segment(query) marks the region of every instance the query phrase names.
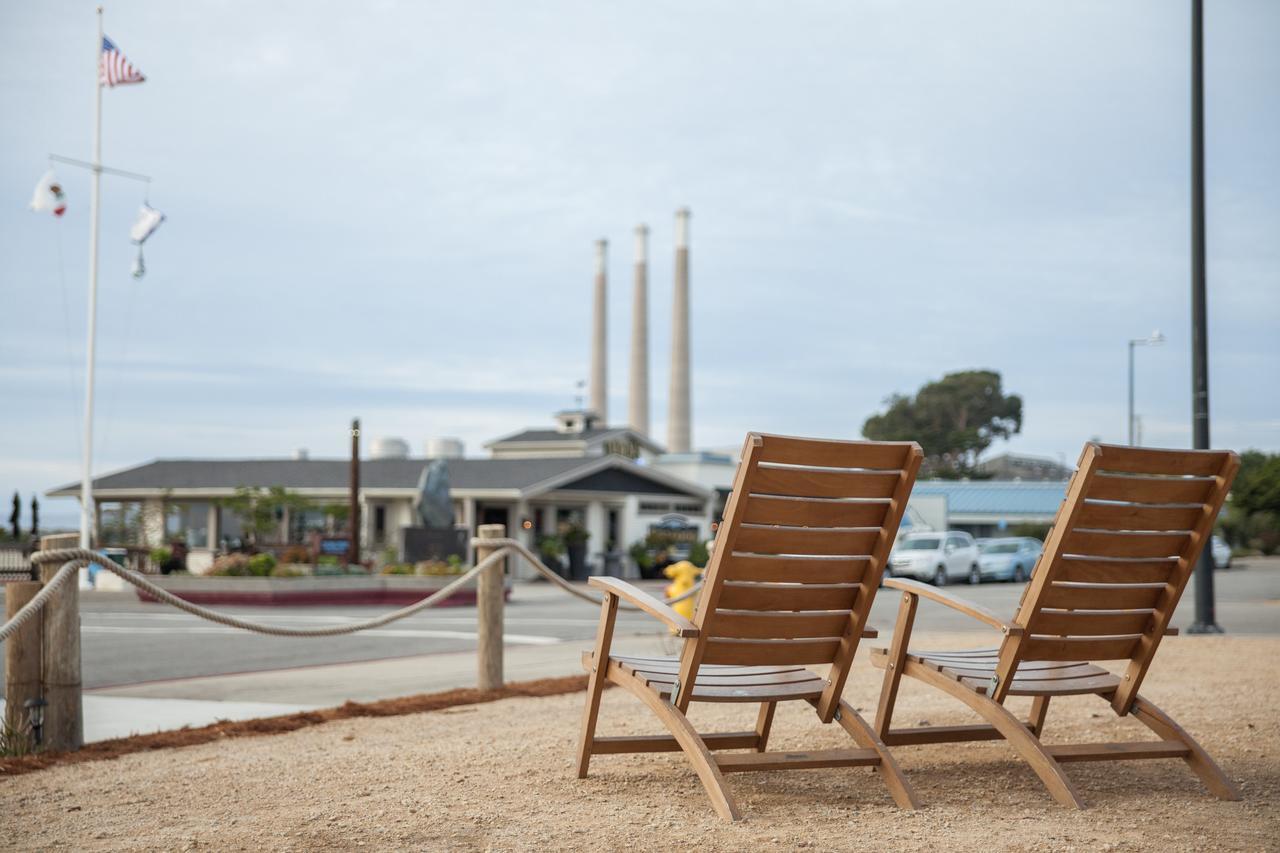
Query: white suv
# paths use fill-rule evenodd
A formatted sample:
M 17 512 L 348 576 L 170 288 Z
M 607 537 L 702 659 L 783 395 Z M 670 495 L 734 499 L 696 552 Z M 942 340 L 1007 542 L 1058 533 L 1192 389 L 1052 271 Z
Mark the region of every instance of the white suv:
M 972 577 L 978 575 L 978 549 L 971 535 L 961 531 L 915 533 L 904 536 L 896 544 L 891 554 L 888 567 L 891 576 L 903 576 L 932 581 L 935 585 L 942 586 L 950 580 Z

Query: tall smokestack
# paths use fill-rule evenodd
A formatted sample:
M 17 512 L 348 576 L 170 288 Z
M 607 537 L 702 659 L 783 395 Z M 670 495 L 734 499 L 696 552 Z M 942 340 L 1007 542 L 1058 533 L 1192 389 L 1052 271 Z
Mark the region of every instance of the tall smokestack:
M 690 210 L 681 207 L 676 213 L 676 254 L 674 292 L 670 394 L 668 414 L 668 451 L 672 453 L 686 453 L 692 449 L 690 415 L 691 404 L 690 391 L 689 278 L 689 228 Z
M 648 227 L 642 224 L 635 228 L 635 264 L 632 319 L 628 421 L 632 429 L 646 437 L 649 433 L 648 315 L 647 282 L 647 271 Z
M 597 414 L 603 424 L 608 424 L 607 401 L 607 354 L 606 350 L 607 336 L 607 281 L 606 264 L 607 240 L 601 239 L 596 241 L 594 300 L 589 407 Z

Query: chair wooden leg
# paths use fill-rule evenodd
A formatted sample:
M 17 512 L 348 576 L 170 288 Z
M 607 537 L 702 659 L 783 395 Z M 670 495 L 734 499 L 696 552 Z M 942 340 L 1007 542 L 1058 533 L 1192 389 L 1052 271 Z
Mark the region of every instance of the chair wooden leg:
M 906 659 L 908 644 L 918 604 L 918 597 L 907 592 L 902 598 L 885 669 L 885 675 L 875 717 L 875 730 L 881 739 L 890 731 L 892 715 Z
M 608 657 L 619 601 L 615 595 L 606 595 L 602 604 L 595 651 L 592 660 L 581 730 L 578 754 L 577 777 L 583 778 L 587 777 L 602 693 L 607 679 Z
M 1028 728 L 1037 738 L 1042 737 L 1049 704 L 1051 696 L 1043 695 L 1034 697 L 1031 706 L 1028 723 Z
M 871 726 L 845 701 L 841 700 L 839 704 L 838 721 L 844 730 L 862 747 L 876 750 L 880 757 L 880 765 L 881 775 L 896 804 L 903 809 L 919 809 L 920 805 L 911 786 L 892 754 Z
M 767 745 L 776 708 L 776 702 L 766 702 L 761 704 L 756 723 L 755 730 L 757 737 L 756 751 L 762 753 L 766 751 Z
M 946 676 L 920 664 L 908 661 L 905 668 L 905 673 L 943 691 L 962 701 L 999 731 L 1027 762 L 1040 778 L 1056 801 L 1065 806 L 1082 809 L 1086 804 L 1062 770 L 1060 764 L 1047 752 L 1025 724 L 1000 704 Z
M 641 680 L 615 667 L 608 674 L 611 681 L 625 688 L 644 702 L 655 714 L 676 740 L 695 770 L 717 813 L 727 821 L 736 821 L 740 816 L 736 804 L 725 783 L 722 773 L 702 739 L 689 722 L 687 717 Z
M 1135 699 L 1130 711 L 1137 719 L 1166 741 L 1175 741 L 1183 744 L 1191 751 L 1183 758 L 1209 790 L 1220 799 L 1234 801 L 1242 799 L 1240 791 L 1195 739 L 1193 738 L 1162 710 L 1139 695 Z

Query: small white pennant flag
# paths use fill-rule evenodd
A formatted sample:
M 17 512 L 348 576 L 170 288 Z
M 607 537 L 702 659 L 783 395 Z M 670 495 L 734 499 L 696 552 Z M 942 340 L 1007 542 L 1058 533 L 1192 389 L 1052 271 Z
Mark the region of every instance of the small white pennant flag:
M 60 217 L 65 213 L 66 207 L 65 194 L 61 182 L 56 176 L 53 169 L 48 169 L 37 185 L 30 206 L 33 211 L 40 212 L 51 211 L 55 216 Z

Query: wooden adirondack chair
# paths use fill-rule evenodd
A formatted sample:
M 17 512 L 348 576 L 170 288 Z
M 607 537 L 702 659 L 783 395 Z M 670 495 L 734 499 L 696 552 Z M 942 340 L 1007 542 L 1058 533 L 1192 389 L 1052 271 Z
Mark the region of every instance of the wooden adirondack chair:
M 583 662 L 590 676 L 579 751 L 578 775 L 585 778 L 592 754 L 685 751 L 720 816 L 732 821 L 740 815 L 722 777 L 726 772 L 860 766 L 878 767 L 897 805 L 913 809 L 917 803 L 906 779 L 872 728 L 840 697 L 860 639 L 868 634 L 865 623 L 923 455 L 918 444 L 826 441 L 749 433 L 692 622 L 632 585 L 613 578 L 591 577 L 590 584 L 605 593 L 594 653 L 584 653 Z M 808 700 L 823 723 L 839 722 L 860 748 L 793 753 L 765 752 L 777 702 Z M 681 655 L 669 658 L 639 658 L 609 654 L 619 600 L 626 600 L 668 625 L 684 642 Z M 670 736 L 596 737 L 595 728 L 605 681 L 621 686 L 642 700 L 670 732 Z M 754 731 L 698 734 L 684 715 L 693 701 L 759 703 Z M 753 749 L 751 753 L 712 754 L 713 750 Z M 825 675 L 805 668 L 829 664 Z
M 890 649 L 872 649 L 872 664 L 887 669 L 877 711 L 876 732 L 888 746 L 1005 738 L 1025 758 L 1059 803 L 1083 809 L 1085 803 L 1061 768 L 1061 762 L 1130 759 L 1182 758 L 1218 798 L 1236 800 L 1240 793 L 1199 744 L 1167 715 L 1137 692 L 1164 635 L 1170 634 L 1169 621 L 1212 529 L 1240 462 L 1231 452 L 1144 449 L 1087 443 L 1038 564 L 1011 622 L 925 584 L 890 578 L 885 585 L 904 592 Z M 1108 701 L 1118 716 L 1132 715 L 1162 738 L 1158 741 L 1048 745 L 1040 742 L 1051 697 L 1093 693 Z M 964 651 L 908 651 L 908 644 L 918 602 L 924 596 L 980 620 L 1004 634 L 998 647 Z M 988 721 L 989 725 L 890 728 L 896 695 L 902 675 L 914 677 L 959 699 Z M 1033 696 L 1029 721 L 1020 721 L 1001 704 L 1008 695 Z M 1093 663 L 1099 661 L 1128 661 L 1119 676 Z

